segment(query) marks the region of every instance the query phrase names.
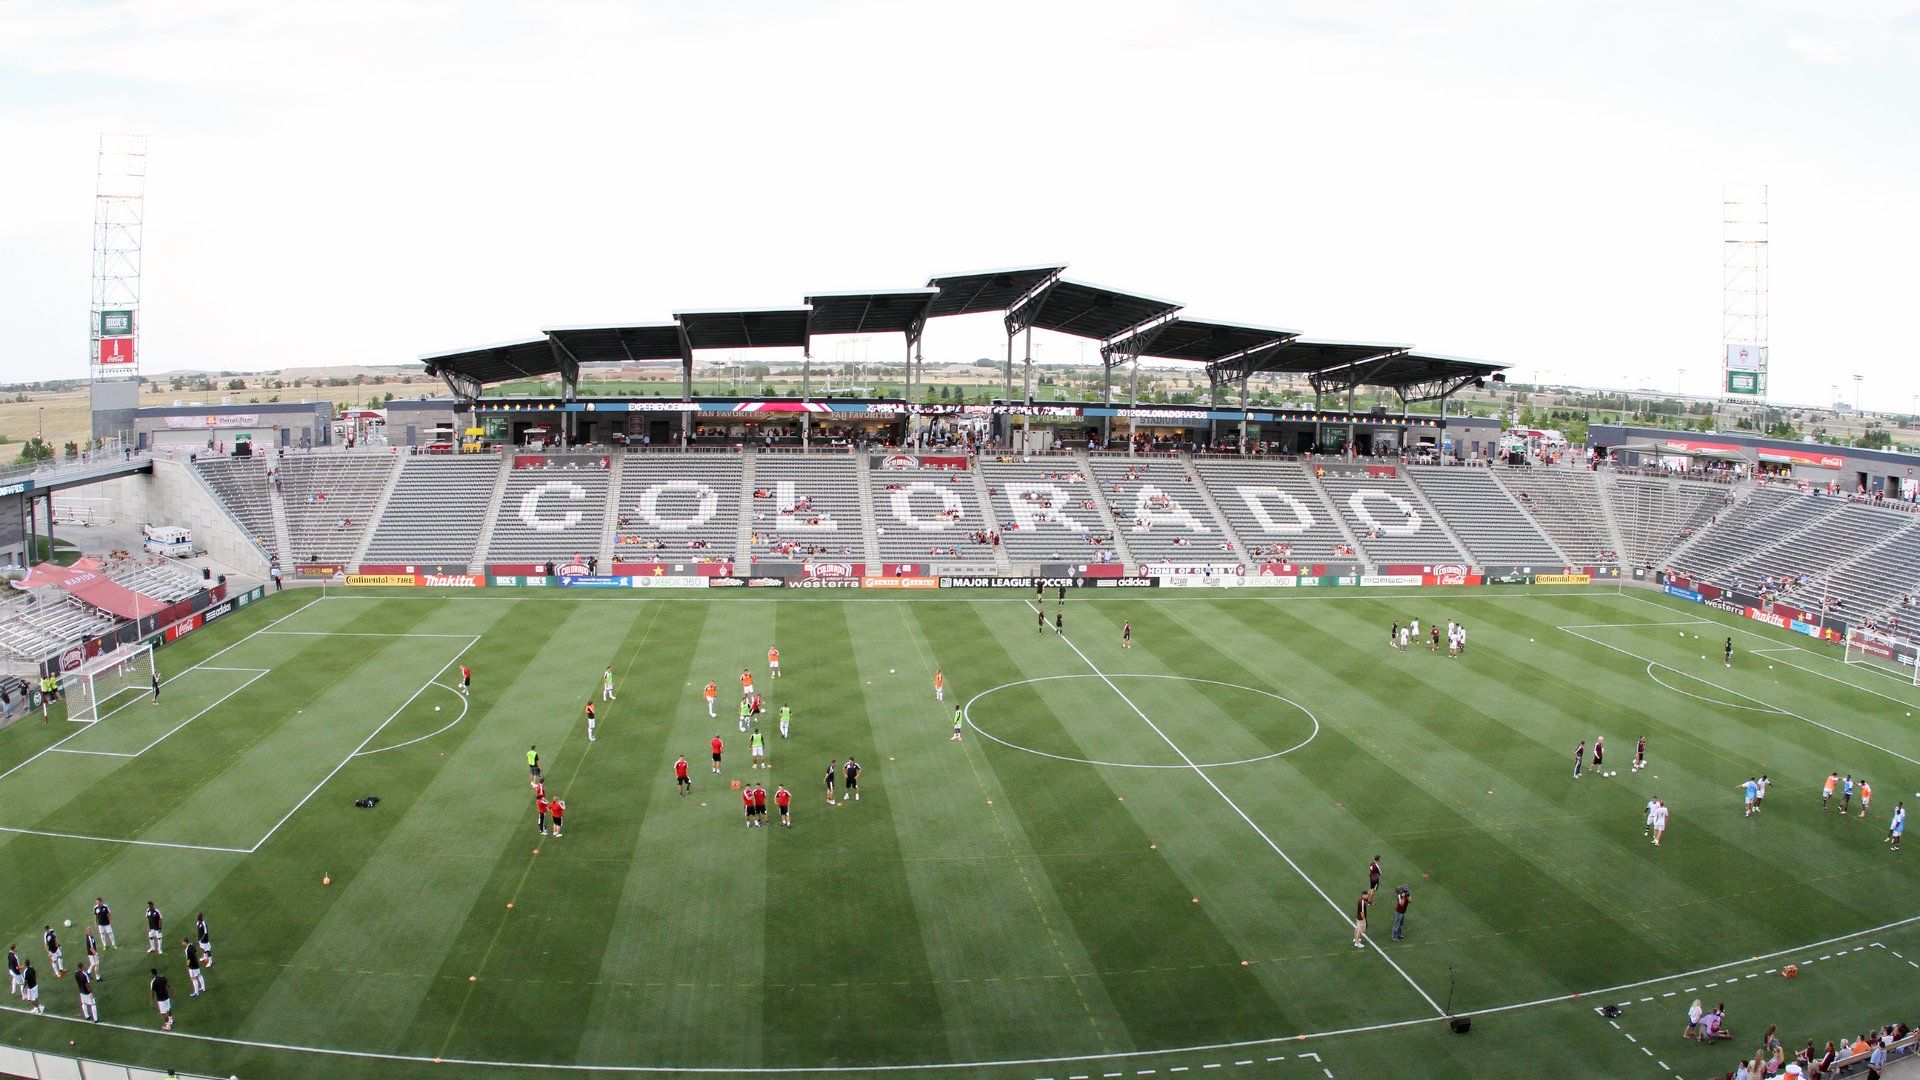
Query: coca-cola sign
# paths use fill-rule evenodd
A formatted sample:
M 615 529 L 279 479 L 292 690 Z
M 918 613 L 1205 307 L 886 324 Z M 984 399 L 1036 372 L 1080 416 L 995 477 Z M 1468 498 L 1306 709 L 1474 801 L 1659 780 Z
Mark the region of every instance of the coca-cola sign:
M 1456 564 L 1442 564 L 1433 567 L 1432 572 L 1437 584 L 1455 586 L 1467 584 L 1471 569 L 1467 566 Z

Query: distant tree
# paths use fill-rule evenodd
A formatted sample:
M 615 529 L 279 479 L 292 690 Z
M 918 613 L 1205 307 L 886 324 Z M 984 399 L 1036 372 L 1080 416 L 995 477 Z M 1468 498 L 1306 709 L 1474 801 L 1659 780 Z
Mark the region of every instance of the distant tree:
M 225 388 L 230 391 L 241 391 L 246 389 L 246 384 L 244 379 L 236 377 L 228 381 Z
M 39 436 L 34 436 L 27 439 L 23 445 L 19 458 L 21 462 L 31 463 L 50 460 L 54 456 L 52 448 Z

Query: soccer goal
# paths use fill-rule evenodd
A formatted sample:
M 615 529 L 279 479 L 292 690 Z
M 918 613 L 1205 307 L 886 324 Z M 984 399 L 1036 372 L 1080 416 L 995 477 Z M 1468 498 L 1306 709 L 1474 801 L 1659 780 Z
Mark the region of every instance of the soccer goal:
M 1920 652 L 1909 638 L 1854 626 L 1849 630 L 1845 642 L 1844 663 L 1851 665 L 1862 665 L 1888 673 L 1904 681 L 1920 685 L 1920 664 L 1915 664 Z
M 61 675 L 61 691 L 66 701 L 69 721 L 93 723 L 119 705 L 149 690 L 154 673 L 151 644 L 127 646 L 90 658 L 79 668 Z

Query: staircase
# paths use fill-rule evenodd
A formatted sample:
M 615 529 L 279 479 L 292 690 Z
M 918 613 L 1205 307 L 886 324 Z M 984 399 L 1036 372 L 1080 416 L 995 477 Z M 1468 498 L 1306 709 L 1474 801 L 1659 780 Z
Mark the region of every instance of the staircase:
M 738 520 L 735 549 L 735 565 L 737 574 L 747 574 L 751 572 L 752 555 L 753 511 L 756 504 L 753 495 L 756 488 L 756 462 L 757 452 L 749 442 L 744 447 L 740 495 L 741 507 Z
M 975 494 L 983 511 L 983 518 L 986 528 L 990 531 L 997 531 L 999 524 L 994 503 L 976 459 L 968 469 Z M 1003 545 L 996 544 L 992 547 L 994 560 L 997 570 L 1011 572 L 1012 565 Z
M 490 544 L 502 507 L 506 485 L 512 468 L 512 453 L 508 451 L 501 454 L 500 469 L 490 496 L 488 509 L 474 551 L 473 561 L 469 568 L 469 573 L 480 574 L 485 572 L 487 550 Z
M 599 563 L 612 570 L 615 537 L 618 531 L 619 511 L 619 496 L 626 455 L 624 450 L 616 448 L 610 453 L 610 473 L 608 489 L 605 498 L 603 521 L 606 525 L 602 532 L 598 554 Z
M 1607 470 L 1596 470 L 1596 486 L 1602 519 L 1607 527 L 1611 550 L 1614 554 L 1614 563 L 1624 566 L 1625 560 L 1623 553 L 1625 549 L 1624 536 L 1619 520 L 1614 512 L 1611 488 L 1613 477 Z
M 273 527 L 276 557 L 281 567 L 290 568 L 295 565 L 294 554 L 291 547 L 289 527 L 284 505 L 278 486 L 274 484 L 269 484 L 268 504 L 270 509 Z
M 1433 506 L 1419 486 L 1406 471 L 1404 467 L 1399 471 L 1408 489 L 1426 514 L 1429 521 L 1436 525 L 1440 532 L 1451 541 L 1461 553 L 1462 559 L 1469 564 L 1473 563 L 1475 557 L 1472 552 Z M 1520 511 L 1522 518 L 1527 516 Z
M 372 511 L 368 517 L 369 524 L 351 555 L 347 565 L 350 571 L 364 562 L 366 553 L 380 524 L 392 495 L 398 484 L 400 474 L 404 467 L 404 461 L 399 461 L 391 471 Z
M 1758 486 L 1751 483 L 1735 484 L 1732 489 L 1733 501 L 1713 514 L 1708 524 L 1697 529 L 1663 557 L 1666 566 L 1678 566 L 1682 554 L 1711 531 L 1711 525 L 1726 518 L 1737 510 L 1753 497 Z M 1669 484 L 1676 488 L 1680 482 L 1676 480 L 1670 480 Z
M 1235 557 L 1244 567 L 1251 569 L 1255 565 L 1229 519 L 1218 504 L 1205 480 L 1201 475 L 1191 454 L 1181 454 L 1180 459 L 1192 477 L 1202 502 L 1215 522 L 1219 524 L 1225 537 L 1232 544 Z
M 1096 509 L 1113 539 L 1114 552 L 1117 560 L 1125 566 L 1134 566 L 1136 574 L 1139 570 L 1111 509 L 1110 501 L 1091 468 L 1089 455 L 1083 450 L 1075 452 L 1073 458 L 1085 479 L 1086 484 L 1095 494 Z
M 881 563 L 876 527 L 877 523 L 872 492 L 870 487 L 871 457 L 864 453 L 856 454 L 856 461 L 858 481 L 857 487 L 862 517 L 863 555 L 868 574 L 877 574 Z

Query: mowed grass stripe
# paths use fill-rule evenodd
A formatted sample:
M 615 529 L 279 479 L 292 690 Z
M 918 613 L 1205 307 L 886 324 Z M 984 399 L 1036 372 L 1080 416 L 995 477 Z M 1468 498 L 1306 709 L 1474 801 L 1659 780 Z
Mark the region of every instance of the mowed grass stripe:
M 1251 874 L 1262 888 L 1285 888 L 1258 867 L 1229 857 L 1208 860 L 1209 873 L 1192 877 L 1196 865 L 1168 861 L 1166 850 L 1213 852 L 1239 848 L 1226 832 L 1237 819 L 1190 770 L 1119 770 L 1063 763 L 995 746 L 985 753 L 1025 830 L 1044 856 L 1056 851 L 1117 852 L 1107 857 L 1044 859 L 1042 864 L 1133 1043 L 1144 1046 L 1167 1045 L 1173 1039 L 1237 1038 L 1249 1031 L 1285 1027 L 1294 1019 L 1294 1002 L 1275 1000 L 1240 962 L 1248 956 L 1215 924 L 1205 896 L 1247 888 Z M 1088 737 L 1118 753 L 1144 753 L 1157 736 L 1097 679 L 1079 696 L 1055 701 L 1041 692 L 1041 706 L 1007 720 L 1088 746 Z M 1004 648 L 996 666 L 1014 679 L 1084 670 L 1084 663 L 1050 631 L 1036 635 L 1029 610 L 1013 605 L 982 605 L 965 613 L 980 625 L 958 632 L 997 638 Z M 1142 860 L 1127 854 L 1157 845 L 1161 858 Z

